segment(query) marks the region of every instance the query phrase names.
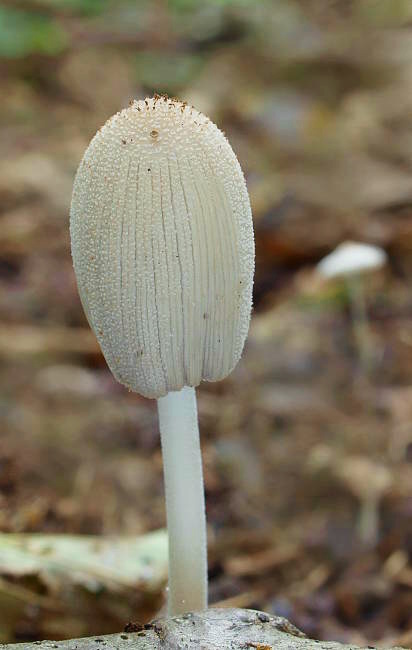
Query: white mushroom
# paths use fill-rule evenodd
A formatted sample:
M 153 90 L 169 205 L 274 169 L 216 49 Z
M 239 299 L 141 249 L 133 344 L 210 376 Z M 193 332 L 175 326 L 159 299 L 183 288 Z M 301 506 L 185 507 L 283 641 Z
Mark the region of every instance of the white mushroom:
M 317 266 L 318 271 L 324 278 L 330 278 L 360 274 L 364 272 L 371 271 L 382 267 L 386 264 L 387 258 L 386 252 L 382 248 L 372 245 L 349 241 L 339 244 L 335 250 L 320 261 Z
M 367 547 L 375 547 L 379 537 L 379 508 L 381 499 L 391 486 L 392 478 L 388 469 L 384 466 L 364 457 L 358 456 L 349 456 L 336 463 L 336 472 L 338 477 L 359 501 L 360 507 L 358 522 L 358 533 L 360 541 Z
M 134 103 L 109 119 L 92 140 L 79 167 L 74 184 L 71 212 L 72 255 L 81 299 L 89 322 L 95 333 L 111 371 L 119 382 L 144 396 L 158 399 L 159 419 L 163 452 L 169 540 L 169 612 L 173 614 L 204 608 L 207 603 L 206 533 L 202 471 L 194 387 L 203 380 L 214 381 L 227 377 L 240 358 L 249 326 L 254 266 L 254 241 L 250 205 L 244 178 L 237 159 L 223 133 L 205 116 L 180 101 L 157 96 Z
M 383 267 L 387 261 L 387 254 L 381 247 L 351 241 L 347 241 L 339 245 L 335 250 L 320 261 L 317 266 L 317 270 L 320 275 L 328 279 L 340 277 L 345 280 L 350 302 L 354 331 L 360 359 L 363 368 L 367 370 L 370 365 L 372 358 L 370 347 L 370 337 L 366 305 L 362 283 L 362 276 Z
M 307 467 L 311 473 L 326 472 L 330 479 L 334 477 L 357 499 L 359 506 L 359 513 L 357 519 L 357 531 L 360 542 L 366 547 L 374 548 L 379 540 L 380 515 L 379 511 L 381 501 L 392 485 L 392 475 L 387 467 L 367 457 L 356 455 L 345 456 L 335 448 L 322 444 L 318 444 L 312 449 L 308 458 Z

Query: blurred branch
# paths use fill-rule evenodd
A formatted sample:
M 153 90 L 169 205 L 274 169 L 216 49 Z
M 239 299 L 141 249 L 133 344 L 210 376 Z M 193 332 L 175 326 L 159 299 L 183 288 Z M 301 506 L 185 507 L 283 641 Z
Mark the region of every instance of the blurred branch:
M 56 600 L 40 594 L 35 593 L 29 589 L 26 588 L 19 585 L 13 584 L 13 582 L 0 577 L 0 592 L 4 593 L 8 598 L 12 598 L 23 603 L 38 607 L 49 611 L 50 612 L 62 612 L 63 609 Z

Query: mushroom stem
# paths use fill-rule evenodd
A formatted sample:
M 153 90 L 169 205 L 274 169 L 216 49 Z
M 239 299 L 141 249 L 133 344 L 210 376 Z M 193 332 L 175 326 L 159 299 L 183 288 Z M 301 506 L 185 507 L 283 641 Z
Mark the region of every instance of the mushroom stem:
M 195 388 L 185 387 L 177 392 L 171 392 L 157 400 L 163 459 L 168 532 L 169 532 L 169 578 L 168 615 L 173 616 L 189 611 L 204 610 L 207 606 L 207 553 L 205 501 Z
M 360 363 L 362 371 L 368 373 L 371 369 L 373 357 L 372 344 L 372 339 L 369 325 L 364 292 L 361 278 L 354 274 L 346 277 L 346 285 L 349 298 L 353 330 Z
M 369 548 L 373 548 L 377 545 L 379 534 L 379 499 L 372 497 L 365 499 L 361 502 L 358 525 L 358 535 L 364 547 Z

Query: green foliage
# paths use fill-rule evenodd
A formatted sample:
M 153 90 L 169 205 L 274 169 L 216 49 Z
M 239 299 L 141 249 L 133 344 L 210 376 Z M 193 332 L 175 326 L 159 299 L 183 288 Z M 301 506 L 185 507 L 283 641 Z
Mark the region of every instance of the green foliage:
M 362 2 L 358 2 L 355 7 L 356 14 L 361 18 L 363 22 L 380 27 L 391 26 L 401 26 L 408 23 L 412 17 L 412 3 L 408 0 L 392 0 L 389 2 L 386 0 L 365 0 Z
M 181 10 L 185 11 L 196 10 L 200 8 L 204 8 L 205 4 L 204 0 L 170 0 L 170 6 L 172 10 Z M 253 4 L 255 0 L 209 0 L 209 5 L 214 5 L 218 7 L 223 7 L 227 6 L 232 7 L 236 7 Z
M 103 11 L 107 9 L 109 3 L 108 0 L 46 0 L 50 7 L 56 10 L 68 10 L 81 15 L 100 15 Z
M 0 56 L 6 58 L 19 58 L 35 53 L 50 55 L 56 55 L 64 49 L 67 43 L 67 36 L 62 28 L 52 19 L 46 16 L 14 9 L 0 7 Z
M 177 54 L 150 52 L 145 52 L 137 56 L 136 63 L 136 70 L 138 82 L 150 89 L 163 92 L 173 93 L 190 82 L 198 73 L 204 59 L 201 56 L 193 54 Z

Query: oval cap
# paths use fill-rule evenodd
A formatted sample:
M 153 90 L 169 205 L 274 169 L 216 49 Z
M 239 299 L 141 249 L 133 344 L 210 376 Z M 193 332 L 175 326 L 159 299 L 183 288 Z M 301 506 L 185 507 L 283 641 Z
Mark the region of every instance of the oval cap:
M 236 157 L 223 133 L 205 116 L 186 104 L 163 96 L 156 96 L 133 104 L 108 120 L 91 141 L 77 172 L 72 199 L 70 224 L 73 260 L 80 295 L 87 318 L 96 335 L 110 369 L 119 382 L 144 396 L 156 398 L 186 386 L 197 386 L 201 380 L 216 381 L 229 374 L 241 356 L 250 321 L 254 264 L 254 243 L 251 210 L 244 178 Z

